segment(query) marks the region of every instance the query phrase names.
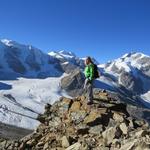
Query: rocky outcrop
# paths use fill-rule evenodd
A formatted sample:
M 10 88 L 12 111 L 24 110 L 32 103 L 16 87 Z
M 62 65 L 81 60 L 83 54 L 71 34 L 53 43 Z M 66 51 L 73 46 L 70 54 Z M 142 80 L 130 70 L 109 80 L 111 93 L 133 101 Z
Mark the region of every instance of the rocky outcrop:
M 66 62 L 65 63 L 61 63 L 62 70 L 66 73 L 69 74 L 74 70 L 78 68 L 79 70 L 79 67 L 73 64 Z
M 75 97 L 79 95 L 81 95 L 81 93 L 83 90 L 84 80 L 84 76 L 82 72 L 81 73 L 80 69 L 76 69 L 74 70 L 67 76 L 63 78 L 62 77 L 61 84 L 61 88 L 65 90 L 69 95 Z
M 143 91 L 143 86 L 140 85 L 144 85 L 143 84 L 140 78 L 135 77 L 131 74 L 133 73 L 127 73 L 129 72 L 122 71 L 122 72 L 119 77 L 119 79 L 118 79 L 121 85 L 122 85 L 131 92 L 135 93 L 139 94 L 138 93 Z
M 122 103 L 116 99 L 112 98 L 108 93 L 104 92 L 97 91 L 95 94 L 94 104 L 90 106 L 86 104 L 86 100 L 85 96 L 81 96 L 74 99 L 71 99 L 63 97 L 52 105 L 48 104 L 45 106 L 45 110 L 44 114 L 38 116 L 38 119 L 41 123 L 37 129 L 31 134 L 17 141 L 10 142 L 12 141 L 1 140 L 0 145 L 3 149 L 12 150 L 90 150 L 139 150 L 146 150 L 150 149 L 150 129 L 148 124 L 146 121 L 137 119 L 133 117 L 128 113 L 126 104 Z

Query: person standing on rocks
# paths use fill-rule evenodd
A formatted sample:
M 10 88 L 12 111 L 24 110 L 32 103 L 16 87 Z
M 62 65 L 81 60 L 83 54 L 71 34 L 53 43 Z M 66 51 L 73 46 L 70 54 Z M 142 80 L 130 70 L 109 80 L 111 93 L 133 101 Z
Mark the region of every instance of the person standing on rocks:
M 86 65 L 84 72 L 86 80 L 85 78 L 84 88 L 85 92 L 86 90 L 87 100 L 87 104 L 89 105 L 93 103 L 93 87 L 94 73 L 94 64 L 91 58 L 92 57 L 87 57 L 85 60 L 85 67 Z

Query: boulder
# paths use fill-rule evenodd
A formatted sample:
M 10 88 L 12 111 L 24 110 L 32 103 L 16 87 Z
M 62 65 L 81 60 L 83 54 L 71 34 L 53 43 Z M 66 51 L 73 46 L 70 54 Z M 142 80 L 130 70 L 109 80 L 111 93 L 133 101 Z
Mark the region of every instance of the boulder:
M 61 140 L 62 140 L 62 147 L 65 148 L 69 147 L 70 145 L 68 138 L 65 136 L 63 136 Z
M 113 117 L 113 119 L 117 122 L 123 122 L 124 120 L 123 116 L 117 112 L 114 112 Z
M 105 130 L 102 134 L 103 137 L 105 141 L 105 145 L 108 146 L 110 145 L 115 137 L 116 129 L 116 127 L 110 127 L 109 129 Z
M 83 110 L 81 110 L 79 111 L 73 112 L 70 114 L 72 121 L 76 123 L 77 124 L 83 121 L 85 118 L 87 114 L 87 112 Z
M 91 134 L 100 135 L 103 131 L 103 126 L 101 125 L 95 125 L 97 126 L 90 127 L 89 132 Z
M 66 150 L 80 150 L 81 144 L 77 142 L 77 143 L 74 144 L 68 147 Z
M 84 123 L 90 125 L 91 124 L 95 124 L 93 123 L 98 124 L 101 116 L 99 112 L 95 110 L 94 110 L 92 111 L 91 111 L 89 115 L 85 118 Z
M 120 126 L 119 126 L 123 134 L 127 135 L 128 131 L 128 128 L 126 124 L 125 123 L 121 123 Z
M 81 103 L 78 101 L 77 101 L 73 102 L 73 104 L 71 106 L 70 111 L 79 111 L 81 106 Z

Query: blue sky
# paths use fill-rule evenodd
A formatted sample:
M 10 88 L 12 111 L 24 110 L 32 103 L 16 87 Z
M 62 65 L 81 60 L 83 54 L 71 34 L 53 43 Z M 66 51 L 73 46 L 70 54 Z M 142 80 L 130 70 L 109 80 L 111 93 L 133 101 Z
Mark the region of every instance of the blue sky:
M 98 61 L 102 63 L 119 57 L 122 55 L 131 51 L 139 51 L 144 53 L 150 55 L 150 0 L 0 0 L 0 38 L 6 38 L 10 39 L 26 44 L 30 44 L 41 49 L 46 52 L 53 50 L 64 50 L 71 51 L 82 57 L 89 55 L 95 57 Z

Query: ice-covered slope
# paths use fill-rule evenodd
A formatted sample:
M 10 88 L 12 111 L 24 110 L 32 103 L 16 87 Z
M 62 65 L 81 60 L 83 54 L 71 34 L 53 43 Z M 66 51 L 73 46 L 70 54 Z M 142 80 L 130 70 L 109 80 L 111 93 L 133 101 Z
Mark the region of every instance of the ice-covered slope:
M 5 123 L 27 128 L 33 129 L 34 128 L 38 125 L 38 122 L 31 118 L 36 118 L 38 113 L 43 113 L 44 107 L 46 103 L 51 103 L 51 104 L 62 96 L 67 96 L 66 93 L 60 90 L 60 81 L 63 76 L 62 77 L 54 78 L 56 77 L 51 77 L 44 79 L 34 79 L 18 78 L 18 80 L 0 81 L 0 85 L 2 83 L 7 85 L 11 85 L 13 87 L 7 90 L 3 89 L 0 90 L 0 121 L 4 122 Z

